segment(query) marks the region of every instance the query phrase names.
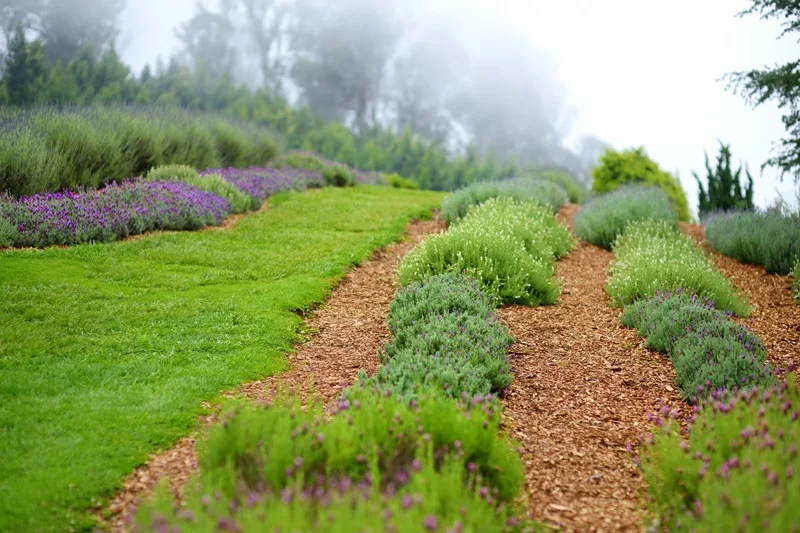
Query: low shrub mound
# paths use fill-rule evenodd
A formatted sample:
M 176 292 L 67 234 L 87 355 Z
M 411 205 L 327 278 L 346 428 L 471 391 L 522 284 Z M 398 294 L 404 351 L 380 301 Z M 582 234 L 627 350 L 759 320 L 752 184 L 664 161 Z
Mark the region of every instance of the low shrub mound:
M 417 183 L 409 179 L 403 177 L 397 174 L 389 174 L 384 176 L 385 179 L 388 185 L 394 188 L 413 189 L 418 189 L 419 187 Z
M 496 316 L 494 305 L 496 299 L 482 290 L 475 281 L 457 272 L 427 277 L 400 290 L 391 305 L 389 324 L 394 339 L 385 345 L 381 354 L 382 367 L 371 379 L 362 376 L 361 380 L 410 399 L 420 390 L 436 390 L 442 395 L 454 398 L 484 396 L 504 390 L 511 382 L 512 377 L 507 352 L 513 340 L 506 328 Z
M 218 174 L 208 174 L 200 176 L 195 169 L 182 165 L 166 165 L 152 168 L 146 175 L 146 179 L 155 180 L 172 180 L 184 182 L 196 188 L 219 196 L 227 200 L 232 213 L 243 213 L 251 209 L 257 209 L 261 203 L 258 199 L 249 196 L 233 184 L 225 180 Z
M 763 265 L 767 272 L 785 275 L 789 274 L 793 266 L 800 258 L 800 222 L 779 213 L 735 212 L 713 215 L 706 221 L 705 234 L 711 248 L 720 253 L 745 263 Z
M 629 223 L 642 220 L 665 221 L 677 229 L 678 215 L 667 195 L 660 188 L 643 186 L 626 186 L 591 200 L 575 216 L 574 230 L 578 237 L 594 245 L 610 250 L 618 236 L 623 234 Z
M 220 116 L 167 108 L 121 107 L 56 108 L 32 108 L 20 110 L 3 110 L 0 114 L 0 190 L 15 196 L 21 196 L 67 189 L 94 188 L 132 176 L 138 176 L 155 166 L 166 164 L 179 164 L 197 168 L 224 166 L 264 165 L 277 155 L 277 144 L 269 132 L 252 124 L 235 122 Z
M 502 302 L 529 305 L 552 304 L 557 298 L 562 288 L 553 277 L 553 260 L 571 250 L 573 243 L 567 230 L 559 227 L 553 216 L 545 214 L 540 207 L 531 202 L 518 202 L 509 198 L 491 200 L 470 210 L 470 214 L 446 232 L 428 238 L 406 255 L 397 271 L 402 285 L 433 275 L 449 272 L 462 272 L 473 278 Z
M 713 301 L 718 308 L 743 316 L 749 315 L 750 308 L 745 299 L 722 273 L 715 268 L 705 253 L 697 247 L 692 239 L 678 232 L 671 223 L 660 221 L 640 221 L 629 224 L 624 234 L 618 238 L 614 246 L 615 259 L 609 269 L 610 276 L 606 289 L 612 300 L 612 305 L 623 306 L 642 298 L 649 298 L 661 291 L 680 289 L 688 290 Z
M 684 399 L 693 402 L 715 391 L 743 387 L 770 385 L 774 382 L 773 372 L 766 364 L 766 351 L 758 336 L 748 329 L 728 319 L 728 315 L 716 309 L 712 301 L 703 299 L 688 291 L 678 289 L 674 291 L 657 293 L 653 298 L 638 301 L 626 307 L 620 318 L 624 326 L 637 328 L 637 333 L 646 338 L 646 346 L 657 351 L 670 354 L 676 373 L 676 381 Z
M 647 154 L 643 148 L 636 148 L 619 152 L 614 150 L 607 150 L 600 160 L 600 164 L 593 169 L 593 178 L 592 191 L 598 194 L 610 192 L 624 185 L 637 184 L 653 185 L 663 190 L 671 200 L 680 220 L 687 221 L 691 218 L 685 193 L 678 179 L 661 169 Z
M 534 171 L 535 177 L 542 180 L 554 182 L 564 188 L 568 195 L 571 203 L 581 204 L 585 201 L 586 191 L 585 186 L 567 172 L 563 170 L 553 169 Z
M 641 457 L 641 467 L 649 489 L 653 509 L 658 513 L 663 527 L 670 531 L 791 531 L 800 529 L 800 455 L 797 450 L 800 439 L 800 395 L 795 374 L 789 374 L 787 382 L 760 391 L 756 390 L 715 394 L 698 408 L 685 441 L 679 422 L 665 409 L 665 419 L 656 420 L 661 427 L 644 447 Z
M 541 180 L 530 178 L 516 178 L 508 180 L 491 182 L 479 182 L 458 190 L 444 199 L 442 206 L 442 216 L 448 223 L 452 223 L 465 216 L 471 207 L 477 205 L 490 199 L 503 197 L 521 201 L 532 200 L 551 209 L 554 214 L 560 207 L 568 202 L 569 198 L 567 193 L 562 186 L 551 181 Z
M 793 295 L 798 304 L 800 304 L 800 259 L 795 264 L 792 272 L 793 282 L 792 289 L 793 287 Z
M 266 167 L 250 167 L 245 169 L 229 168 L 211 168 L 200 172 L 200 176 L 218 175 L 224 180 L 232 184 L 249 196 L 254 206 L 260 207 L 264 200 L 276 193 L 285 190 L 300 190 L 306 188 L 319 188 L 325 186 L 325 180 L 321 172 L 311 170 L 288 167 L 277 169 Z
M 0 197 L 0 218 L 8 222 L 4 226 L 13 230 L 7 239 L 13 247 L 41 247 L 51 245 L 70 245 L 88 242 L 107 242 L 155 230 L 192 230 L 219 223 L 230 214 L 230 205 L 224 198 L 178 181 L 129 181 L 110 185 L 98 191 L 47 193 L 22 198 Z
M 458 402 L 432 394 L 412 403 L 366 388 L 352 387 L 327 418 L 320 405 L 301 408 L 296 402 L 282 401 L 267 407 L 240 405 L 226 415 L 224 423 L 214 427 L 200 450 L 199 474 L 185 491 L 182 508 L 175 510 L 170 493 L 164 489 L 155 501 L 144 505 L 136 517 L 137 530 L 148 531 L 177 526 L 183 531 L 230 530 L 250 531 L 278 529 L 303 532 L 321 527 L 348 530 L 380 527 L 405 531 L 421 531 L 451 528 L 479 531 L 520 531 L 522 526 L 512 515 L 525 476 L 517 453 L 499 431 L 500 415 L 492 404 L 481 401 Z
M 345 180 L 349 182 L 340 186 L 353 183 L 364 184 L 383 184 L 387 182 L 382 174 L 378 172 L 363 171 L 338 162 L 329 160 L 314 152 L 292 150 L 279 155 L 271 164 L 276 168 L 283 168 L 287 167 L 315 171 L 330 177 L 329 185 L 337 185 L 331 181 Z

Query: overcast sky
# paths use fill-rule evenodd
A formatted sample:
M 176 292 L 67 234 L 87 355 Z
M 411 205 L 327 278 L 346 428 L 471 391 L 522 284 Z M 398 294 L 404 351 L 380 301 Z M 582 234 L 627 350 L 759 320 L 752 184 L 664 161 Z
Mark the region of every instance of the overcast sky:
M 767 168 L 762 175 L 759 166 L 769 157 L 771 146 L 784 132 L 777 107 L 771 105 L 752 110 L 739 97 L 725 90 L 725 83 L 719 80 L 725 73 L 796 59 L 800 49 L 793 38 L 775 40 L 781 29 L 777 21 L 761 21 L 756 15 L 739 19 L 734 16 L 751 3 L 746 0 L 673 0 L 667 3 L 650 0 L 546 0 L 439 0 L 440 8 L 477 20 L 495 18 L 523 30 L 533 44 L 552 55 L 577 114 L 573 135 L 594 134 L 618 148 L 643 145 L 665 170 L 678 173 L 692 205 L 696 205 L 697 188 L 690 171 L 703 169 L 703 149 L 715 156 L 718 138 L 732 145 L 733 157 L 748 162 L 756 180 L 756 204 L 763 207 L 773 202 L 778 189 L 784 198 L 793 202 L 795 186 L 790 177 L 779 183 L 776 171 Z M 134 0 L 123 18 L 122 56 L 138 70 L 160 54 L 168 58 L 176 45 L 173 28 L 192 14 L 195 0 Z

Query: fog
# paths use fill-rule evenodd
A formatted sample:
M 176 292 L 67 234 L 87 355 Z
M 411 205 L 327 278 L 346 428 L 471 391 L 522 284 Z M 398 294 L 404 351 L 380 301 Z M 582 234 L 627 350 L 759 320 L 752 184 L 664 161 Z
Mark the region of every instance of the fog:
M 409 0 L 400 4 L 417 29 L 431 25 L 442 31 L 440 44 L 446 45 L 453 34 L 474 35 L 469 52 L 487 75 L 485 81 L 472 87 L 461 105 L 526 105 L 526 94 L 509 93 L 503 85 L 515 80 L 499 75 L 530 67 L 530 76 L 541 78 L 542 89 L 566 100 L 561 108 L 544 100 L 536 117 L 551 108 L 555 115 L 541 118 L 573 147 L 583 135 L 594 135 L 618 149 L 642 144 L 664 169 L 678 174 L 692 204 L 696 204 L 696 185 L 690 171 L 703 172 L 703 150 L 715 156 L 718 139 L 731 144 L 735 159 L 747 162 L 756 179 L 755 203 L 763 208 L 774 201 L 777 193 L 793 203 L 795 186 L 790 177 L 780 182 L 774 169 L 759 170 L 770 154 L 771 145 L 785 133 L 776 106 L 768 104 L 753 110 L 719 80 L 727 72 L 756 68 L 797 58 L 797 43 L 790 38 L 777 41 L 780 23 L 751 16 L 738 19 L 735 15 L 750 4 L 745 0 L 678 0 L 668 3 L 644 2 L 635 0 L 546 2 L 537 0 L 445 0 L 421 3 Z M 132 0 L 122 15 L 119 45 L 122 56 L 137 71 L 160 55 L 166 59 L 179 50 L 174 28 L 194 14 L 195 0 Z M 486 116 L 469 116 L 482 129 L 509 127 L 508 135 L 495 134 L 487 143 L 504 143 L 514 138 L 516 123 L 496 124 L 488 110 Z M 463 60 L 456 55 L 439 54 L 440 64 L 434 64 L 430 75 L 459 68 Z M 503 87 L 503 102 L 491 102 L 490 95 Z M 526 42 L 508 46 L 509 41 L 519 34 Z M 539 74 L 543 68 L 551 69 L 553 78 Z M 534 52 L 529 55 L 521 51 L 526 43 Z

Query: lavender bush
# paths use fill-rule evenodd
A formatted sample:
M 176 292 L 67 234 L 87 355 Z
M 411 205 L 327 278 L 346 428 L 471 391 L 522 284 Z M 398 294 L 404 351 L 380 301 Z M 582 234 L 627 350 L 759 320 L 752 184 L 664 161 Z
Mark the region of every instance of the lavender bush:
M 673 291 L 660 291 L 652 298 L 638 301 L 626 307 L 621 317 L 622 323 L 629 327 L 635 327 L 640 335 L 646 337 L 648 347 L 663 353 L 669 353 L 676 372 L 676 382 L 684 398 L 692 402 L 718 390 L 767 385 L 774 383 L 774 373 L 766 362 L 766 350 L 757 335 L 729 319 L 729 314 L 717 310 L 712 301 L 701 298 L 687 290 L 677 289 Z
M 69 245 L 90 242 L 107 242 L 154 230 L 189 230 L 220 223 L 230 212 L 229 204 L 223 198 L 176 181 L 147 181 L 134 180 L 112 184 L 100 190 L 84 190 L 76 192 L 46 193 L 15 199 L 7 196 L 0 198 L 0 217 L 15 227 L 9 243 L 17 247 L 40 247 L 50 245 Z
M 279 169 L 266 167 L 251 167 L 243 169 L 229 167 L 225 168 L 210 169 L 200 172 L 200 176 L 211 175 L 219 175 L 226 181 L 233 184 L 246 194 L 260 203 L 272 195 L 280 191 L 287 190 L 309 188 L 318 188 L 324 186 L 325 180 L 321 172 L 299 168 L 285 167 Z
M 695 415 L 690 421 L 687 441 L 675 414 L 664 408 L 662 416 L 655 419 L 659 429 L 643 449 L 641 464 L 655 511 L 659 514 L 662 527 L 669 531 L 738 531 L 779 532 L 800 530 L 800 457 L 798 450 L 800 439 L 800 397 L 795 374 L 790 374 L 786 382 L 771 388 L 744 390 L 737 392 L 716 392 L 700 406 L 695 407 Z

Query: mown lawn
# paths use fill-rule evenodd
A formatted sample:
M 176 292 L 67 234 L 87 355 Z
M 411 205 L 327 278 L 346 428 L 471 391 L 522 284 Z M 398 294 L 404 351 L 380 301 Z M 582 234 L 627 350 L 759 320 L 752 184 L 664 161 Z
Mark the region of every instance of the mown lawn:
M 111 244 L 0 253 L 0 531 L 43 531 L 91 528 L 92 524 L 86 509 L 102 502 L 151 451 L 168 446 L 193 428 L 203 400 L 214 400 L 220 392 L 242 382 L 281 371 L 301 320 L 296 312 L 322 300 L 338 277 L 377 248 L 399 238 L 409 218 L 422 217 L 441 202 L 442 194 L 367 186 L 278 195 L 267 211 L 242 218 L 233 230 L 162 234 Z

